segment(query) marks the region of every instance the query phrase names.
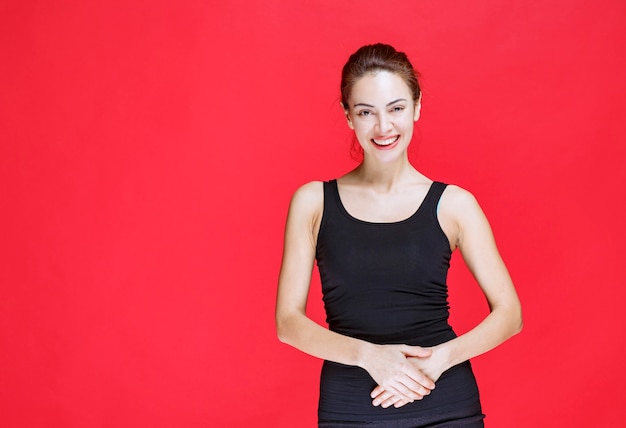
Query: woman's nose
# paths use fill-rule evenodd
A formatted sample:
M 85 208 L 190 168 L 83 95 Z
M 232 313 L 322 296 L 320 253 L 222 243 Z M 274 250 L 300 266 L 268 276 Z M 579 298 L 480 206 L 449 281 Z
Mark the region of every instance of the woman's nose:
M 380 133 L 384 133 L 391 130 L 393 127 L 393 125 L 390 119 L 386 114 L 382 113 L 378 116 L 377 126 L 378 130 Z

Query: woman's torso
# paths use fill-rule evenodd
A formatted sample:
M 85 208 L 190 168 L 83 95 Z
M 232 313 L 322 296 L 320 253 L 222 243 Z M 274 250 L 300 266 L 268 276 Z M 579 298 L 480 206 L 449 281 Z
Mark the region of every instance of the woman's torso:
M 406 344 L 424 346 L 431 346 L 453 339 L 456 335 L 448 323 L 448 292 L 446 282 L 451 254 L 450 244 L 437 219 L 437 205 L 446 185 L 438 182 L 432 183 L 420 206 L 409 217 L 399 221 L 382 223 L 364 221 L 352 216 L 344 207 L 337 186 L 337 181 L 324 182 L 324 206 L 317 239 L 316 258 L 322 282 L 323 297 L 329 328 L 338 333 L 380 344 Z M 326 361 L 322 370 L 319 411 L 320 420 L 365 421 L 421 417 L 470 405 L 480 409 L 476 384 L 469 363 L 462 364 L 443 374 L 433 392 L 422 400 L 406 405 L 399 409 L 384 409 L 372 406 L 369 394 L 376 384 L 365 370 Z

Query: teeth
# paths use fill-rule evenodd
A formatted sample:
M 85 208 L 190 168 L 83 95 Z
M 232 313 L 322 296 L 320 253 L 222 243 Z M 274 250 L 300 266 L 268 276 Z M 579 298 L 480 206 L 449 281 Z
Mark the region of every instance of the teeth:
M 378 145 L 384 146 L 389 145 L 393 143 L 397 140 L 398 136 L 394 136 L 383 140 L 379 140 L 375 139 L 373 141 Z

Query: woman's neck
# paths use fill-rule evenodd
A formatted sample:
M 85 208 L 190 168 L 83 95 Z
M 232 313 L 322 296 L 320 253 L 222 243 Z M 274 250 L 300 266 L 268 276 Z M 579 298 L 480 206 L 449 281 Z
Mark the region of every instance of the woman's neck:
M 407 157 L 403 157 L 394 162 L 382 164 L 378 162 L 370 160 L 366 157 L 363 161 L 354 171 L 354 178 L 365 184 L 382 192 L 390 191 L 399 186 L 416 177 L 416 173 L 420 175 L 410 163 Z

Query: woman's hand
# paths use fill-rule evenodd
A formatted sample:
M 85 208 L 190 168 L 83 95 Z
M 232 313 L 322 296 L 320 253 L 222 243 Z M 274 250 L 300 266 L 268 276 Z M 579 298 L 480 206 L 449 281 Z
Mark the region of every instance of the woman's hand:
M 429 351 L 431 353 L 412 356 L 407 356 L 407 363 L 426 377 L 434 382 L 438 380 L 442 373 L 449 368 L 448 357 L 446 348 L 440 345 L 432 348 L 419 348 L 425 351 Z M 379 384 L 371 393 L 372 403 L 375 407 L 379 405 L 384 408 L 392 406 L 398 408 L 412 402 L 405 397 L 399 395 Z M 433 388 L 430 388 L 427 393 L 422 395 L 419 399 L 423 398 L 424 395 L 428 395 Z
M 377 405 L 384 403 L 383 407 L 387 407 L 397 402 L 407 403 L 422 399 L 426 395 L 435 387 L 434 381 L 422 372 L 417 364 L 410 360 L 428 358 L 432 351 L 418 346 L 400 345 L 373 345 L 370 353 L 365 356 L 363 367 L 369 373 L 379 386 L 374 391 L 381 387 L 381 392 L 372 397 L 374 401 L 381 400 Z M 379 397 L 381 393 L 386 395 Z

